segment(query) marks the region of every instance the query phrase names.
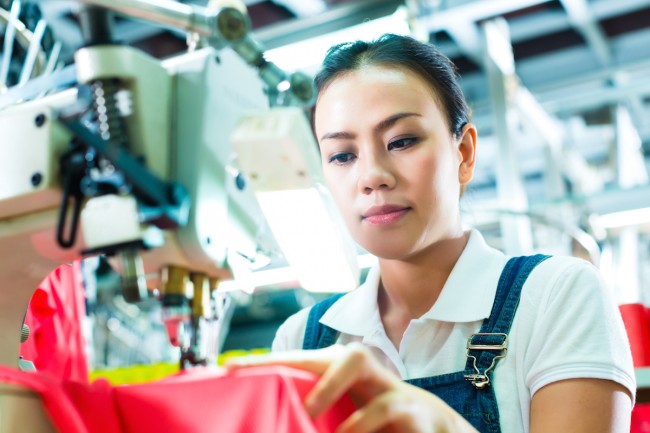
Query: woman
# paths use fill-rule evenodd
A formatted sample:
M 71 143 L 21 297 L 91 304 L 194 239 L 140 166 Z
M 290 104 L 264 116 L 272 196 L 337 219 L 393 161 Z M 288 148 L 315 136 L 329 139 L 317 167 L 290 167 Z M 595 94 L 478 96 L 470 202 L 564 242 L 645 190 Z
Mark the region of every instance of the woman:
M 474 174 L 477 134 L 451 62 L 431 46 L 403 36 L 386 35 L 372 43 L 358 42 L 333 46 L 315 80 L 319 94 L 313 114 L 314 128 L 320 148 L 325 179 L 355 241 L 380 259 L 358 290 L 329 300 L 293 315 L 277 332 L 273 355 L 236 361 L 231 367 L 276 363 L 307 369 L 322 376 L 304 404 L 314 417 L 347 391 L 360 407 L 339 429 L 343 432 L 454 432 L 478 430 L 482 432 L 627 432 L 635 389 L 634 372 L 624 329 L 615 304 L 595 268 L 579 259 L 539 256 L 511 259 L 486 245 L 479 231 L 462 231 L 458 199 Z

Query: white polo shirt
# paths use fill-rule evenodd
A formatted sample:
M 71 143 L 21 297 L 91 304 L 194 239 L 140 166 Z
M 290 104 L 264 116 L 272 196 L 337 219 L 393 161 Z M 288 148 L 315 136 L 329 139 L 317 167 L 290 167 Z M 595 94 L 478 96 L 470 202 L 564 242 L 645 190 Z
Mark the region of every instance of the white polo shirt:
M 635 395 L 636 387 L 632 358 L 623 323 L 612 293 L 605 285 L 597 269 L 585 261 L 570 257 L 551 257 L 536 267 L 523 286 L 520 303 L 510 332 L 507 356 L 500 360 L 495 370 L 493 381 L 500 413 L 501 432 L 529 432 L 530 401 L 535 392 L 549 383 L 570 378 L 599 378 L 618 382 Z M 467 245 L 447 280 L 437 301 L 423 316 L 410 322 L 397 349 L 388 338 L 381 321 L 377 304 L 377 292 L 380 276 L 378 266 L 371 269 L 363 285 L 336 301 L 319 321 L 340 332 L 337 343 L 362 342 L 391 370 L 404 379 L 434 376 L 463 370 L 466 362 L 466 342 L 471 334 L 478 332 L 484 319 L 490 314 L 499 278 L 508 257 L 487 245 L 479 232 L 472 229 Z M 309 307 L 290 317 L 278 330 L 273 345 L 273 351 L 301 349 Z

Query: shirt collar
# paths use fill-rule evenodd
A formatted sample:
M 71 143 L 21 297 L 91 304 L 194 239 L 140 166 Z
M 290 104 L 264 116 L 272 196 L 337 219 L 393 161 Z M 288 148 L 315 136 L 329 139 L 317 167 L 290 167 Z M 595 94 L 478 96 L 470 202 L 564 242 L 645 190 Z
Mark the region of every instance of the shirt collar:
M 347 334 L 359 336 L 365 336 L 370 335 L 380 321 L 377 300 L 377 292 L 380 280 L 380 272 L 378 264 L 375 263 L 369 270 L 365 280 L 358 288 L 342 297 L 333 304 L 320 319 L 321 323 L 338 331 Z
M 483 237 L 477 230 L 471 230 L 468 242 L 457 262 L 445 283 L 438 299 L 429 311 L 421 317 L 425 318 L 448 322 L 471 322 L 481 320 L 489 317 L 494 299 L 500 275 L 507 261 L 507 257 L 499 251 L 488 246 Z
M 468 242 L 446 282 L 438 299 L 429 311 L 424 314 L 421 318 L 449 322 L 473 322 L 489 317 L 501 272 L 507 260 L 505 255 L 487 245 L 482 235 L 476 230 L 471 230 Z M 342 297 L 330 307 L 319 321 L 325 325 L 345 334 L 360 336 L 369 336 L 381 322 L 377 302 L 377 292 L 380 279 L 379 265 L 371 267 L 364 283 L 355 290 Z

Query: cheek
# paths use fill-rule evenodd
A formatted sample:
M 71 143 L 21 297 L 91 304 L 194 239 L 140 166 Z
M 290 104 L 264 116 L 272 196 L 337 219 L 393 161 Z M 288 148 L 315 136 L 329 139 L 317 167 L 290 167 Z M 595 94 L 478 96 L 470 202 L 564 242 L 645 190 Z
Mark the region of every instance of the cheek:
M 346 194 L 345 192 L 346 190 L 345 180 L 340 176 L 335 175 L 330 171 L 324 168 L 324 176 L 325 184 L 329 190 L 336 204 L 340 208 L 345 208 L 346 206 L 345 200 Z
M 411 160 L 406 175 L 409 180 L 408 185 L 408 189 L 412 191 L 415 199 L 425 206 L 438 206 L 442 201 L 446 201 L 446 194 L 454 190 L 454 183 L 457 184 L 458 180 L 449 161 L 440 155 L 436 156 L 428 155 Z
M 408 165 L 407 175 L 411 181 L 410 183 L 414 189 L 436 189 L 439 182 L 443 181 L 444 175 L 440 171 L 445 168 L 440 167 L 439 162 L 435 156 L 428 155 L 418 158 L 413 158 Z
M 424 157 L 419 158 L 418 162 L 414 162 L 421 174 L 427 177 L 434 182 L 442 184 L 442 186 L 449 186 L 448 183 L 454 179 L 457 181 L 457 165 L 451 152 L 447 149 L 438 149 L 438 151 L 428 154 Z M 424 173 L 428 173 L 428 175 L 424 175 Z
M 350 180 L 339 173 L 334 173 L 326 168 L 324 168 L 324 175 L 325 183 L 337 207 L 347 223 L 354 219 L 355 214 L 354 207 L 354 185 L 350 185 Z

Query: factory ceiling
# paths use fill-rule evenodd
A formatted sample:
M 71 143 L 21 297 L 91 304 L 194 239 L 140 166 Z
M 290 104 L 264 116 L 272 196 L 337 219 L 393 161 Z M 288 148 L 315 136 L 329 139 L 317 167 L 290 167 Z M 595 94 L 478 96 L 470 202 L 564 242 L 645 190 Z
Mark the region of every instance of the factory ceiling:
M 269 49 L 308 39 L 392 14 L 399 7 L 408 11 L 414 29 L 420 36 L 424 35 L 455 62 L 462 76 L 464 90 L 473 110 L 482 140 L 482 167 L 475 182 L 477 189 L 493 190 L 496 180 L 495 168 L 499 150 L 494 141 L 492 86 L 485 69 L 484 23 L 496 19 L 506 23 L 518 78 L 521 86 L 529 91 L 540 108 L 563 128 L 564 144 L 576 150 L 586 164 L 602 164 L 609 161 L 617 139 L 616 118 L 617 107 L 624 107 L 629 116 L 629 126 L 643 146 L 644 154 L 650 151 L 650 0 L 289 0 L 262 1 L 245 0 L 251 19 L 255 37 Z M 119 40 L 139 47 L 157 57 L 166 57 L 186 49 L 184 34 L 121 18 L 116 26 L 116 35 Z M 76 17 L 77 2 L 49 0 L 39 3 L 57 38 L 63 42 L 62 58 L 69 61 L 75 48 L 82 44 Z M 524 178 L 533 180 L 545 176 L 548 160 L 543 157 L 547 143 L 530 135 L 522 135 L 524 143 L 520 143 L 521 169 Z

